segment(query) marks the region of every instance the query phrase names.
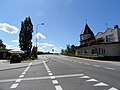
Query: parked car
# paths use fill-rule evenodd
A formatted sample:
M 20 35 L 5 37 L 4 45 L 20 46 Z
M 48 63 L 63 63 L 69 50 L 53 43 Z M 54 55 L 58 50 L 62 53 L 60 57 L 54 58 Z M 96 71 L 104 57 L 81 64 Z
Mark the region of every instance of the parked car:
M 11 56 L 10 59 L 10 63 L 20 63 L 22 58 L 21 57 L 19 54 L 15 54 Z

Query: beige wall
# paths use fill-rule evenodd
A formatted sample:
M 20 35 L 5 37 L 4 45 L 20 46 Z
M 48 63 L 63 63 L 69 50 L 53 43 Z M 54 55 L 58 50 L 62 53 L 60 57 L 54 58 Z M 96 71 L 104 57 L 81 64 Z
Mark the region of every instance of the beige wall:
M 106 50 L 104 51 L 106 52 L 101 55 L 106 56 L 120 56 L 120 44 L 105 44 L 101 45 L 95 45 L 86 47 L 80 48 L 76 50 L 76 55 L 77 55 L 81 54 L 80 55 L 84 54 L 82 55 L 92 55 L 92 49 L 97 49 L 97 52 L 99 52 L 99 48 Z M 86 54 L 85 53 L 85 49 L 87 52 Z M 99 53 L 96 54 L 99 55 Z M 81 53 L 80 52 L 81 50 Z

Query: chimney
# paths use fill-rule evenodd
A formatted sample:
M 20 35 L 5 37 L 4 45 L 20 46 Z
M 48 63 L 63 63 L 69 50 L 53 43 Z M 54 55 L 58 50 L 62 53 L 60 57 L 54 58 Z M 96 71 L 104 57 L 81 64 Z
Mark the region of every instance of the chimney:
M 118 25 L 114 25 L 114 29 L 118 29 L 120 27 Z

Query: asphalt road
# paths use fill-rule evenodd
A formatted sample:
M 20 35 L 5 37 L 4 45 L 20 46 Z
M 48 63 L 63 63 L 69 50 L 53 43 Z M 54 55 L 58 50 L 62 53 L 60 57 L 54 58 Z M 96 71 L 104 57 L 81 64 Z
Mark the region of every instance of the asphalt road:
M 89 60 L 78 58 L 64 56 L 58 55 L 43 55 L 38 57 L 43 60 L 43 63 L 32 65 L 33 63 L 31 62 L 30 61 L 26 67 L 15 68 L 1 71 L 0 72 L 0 90 L 120 90 L 120 65 L 117 63 L 115 64 L 107 62 L 91 60 Z

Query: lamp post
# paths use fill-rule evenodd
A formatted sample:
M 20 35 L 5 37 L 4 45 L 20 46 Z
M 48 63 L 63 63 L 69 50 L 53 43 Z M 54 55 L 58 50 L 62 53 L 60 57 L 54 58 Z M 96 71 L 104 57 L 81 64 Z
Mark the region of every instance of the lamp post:
M 40 25 L 44 25 L 44 23 L 40 23 L 42 24 L 37 24 L 36 29 L 36 53 L 38 51 L 37 46 L 37 39 L 38 27 Z

